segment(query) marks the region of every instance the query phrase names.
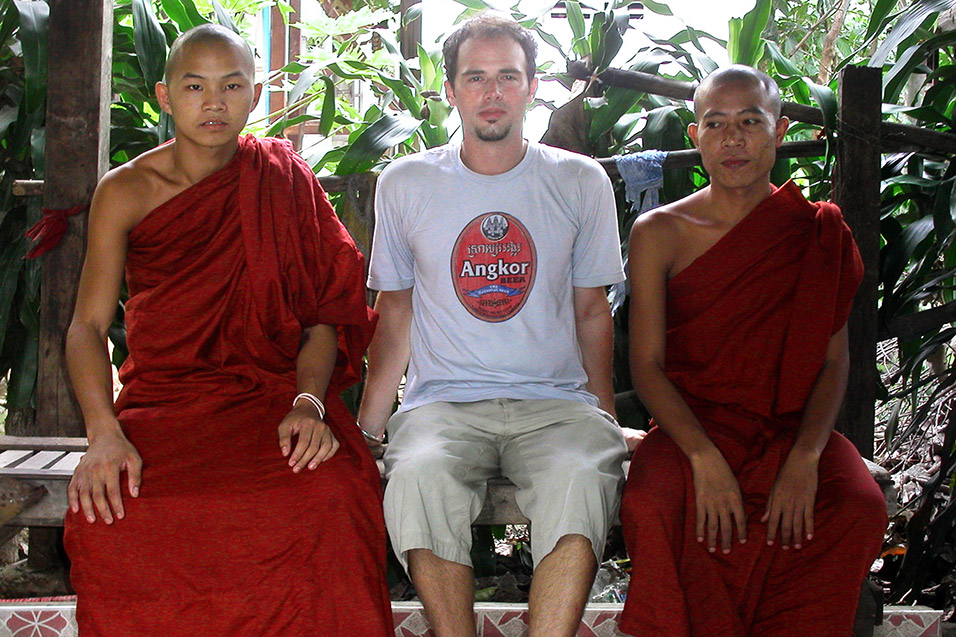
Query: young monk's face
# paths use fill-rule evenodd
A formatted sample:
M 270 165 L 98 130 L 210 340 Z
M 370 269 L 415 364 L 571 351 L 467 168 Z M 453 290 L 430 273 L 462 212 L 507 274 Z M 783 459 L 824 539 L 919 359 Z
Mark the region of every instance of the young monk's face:
M 732 81 L 716 85 L 699 98 L 696 105 L 697 122 L 688 127 L 689 135 L 701 153 L 704 166 L 709 174 L 713 186 L 727 188 L 764 187 L 769 184 L 769 176 L 776 158 L 776 149 L 782 144 L 789 122 L 785 117 L 777 117 L 771 99 L 757 82 Z
M 156 90 L 160 107 L 172 116 L 176 129 L 177 138 L 187 138 L 202 146 L 215 146 L 233 143 L 246 124 L 249 114 L 257 102 L 261 91 L 261 84 L 254 83 L 254 67 L 248 52 L 230 42 L 208 41 L 186 45 L 180 52 L 179 58 L 171 68 L 165 83 L 157 83 Z

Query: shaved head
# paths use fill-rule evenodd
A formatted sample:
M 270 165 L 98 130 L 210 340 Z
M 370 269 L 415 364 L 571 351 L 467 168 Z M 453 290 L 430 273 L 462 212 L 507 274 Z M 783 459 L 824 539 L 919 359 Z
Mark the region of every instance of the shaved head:
M 702 111 L 701 105 L 706 103 L 710 95 L 721 88 L 733 84 L 750 86 L 756 88 L 768 99 L 773 115 L 779 119 L 781 112 L 781 99 L 778 86 L 770 76 L 749 66 L 741 65 L 732 65 L 713 72 L 704 79 L 696 89 L 693 96 L 695 117 L 699 118 Z
M 233 31 L 220 25 L 209 23 L 192 28 L 178 37 L 171 46 L 165 67 L 165 77 L 167 82 L 171 80 L 176 67 L 189 49 L 196 46 L 210 44 L 217 44 L 235 47 L 242 54 L 243 60 L 248 64 L 246 69 L 253 77 L 255 67 L 253 53 L 249 44 L 240 36 Z

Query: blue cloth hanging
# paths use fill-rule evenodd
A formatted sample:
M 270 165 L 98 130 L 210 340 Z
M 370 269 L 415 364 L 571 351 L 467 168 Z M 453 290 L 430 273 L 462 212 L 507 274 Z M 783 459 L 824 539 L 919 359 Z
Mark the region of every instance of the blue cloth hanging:
M 615 155 L 613 158 L 619 173 L 625 182 L 626 189 L 625 193 L 627 200 L 632 203 L 632 210 L 636 210 L 641 213 L 659 206 L 659 190 L 663 185 L 663 162 L 667 155 L 665 151 L 651 150 L 623 155 Z

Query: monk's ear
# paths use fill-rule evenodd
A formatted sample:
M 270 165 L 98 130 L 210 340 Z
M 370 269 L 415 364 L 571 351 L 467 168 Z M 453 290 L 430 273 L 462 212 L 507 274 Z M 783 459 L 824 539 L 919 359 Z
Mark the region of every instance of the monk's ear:
M 789 127 L 789 117 L 781 116 L 777 121 L 775 127 L 775 136 L 776 146 L 779 148 L 782 144 L 786 133 Z
M 250 113 L 258 104 L 261 94 L 263 87 L 263 83 L 256 83 L 254 86 L 254 95 L 250 109 Z
M 172 111 L 169 99 L 169 91 L 167 86 L 161 82 L 157 82 L 155 86 L 155 91 L 160 108 L 166 113 L 171 115 Z
M 697 122 L 693 122 L 688 125 L 687 132 L 695 148 L 699 147 L 698 140 L 698 132 L 699 130 Z

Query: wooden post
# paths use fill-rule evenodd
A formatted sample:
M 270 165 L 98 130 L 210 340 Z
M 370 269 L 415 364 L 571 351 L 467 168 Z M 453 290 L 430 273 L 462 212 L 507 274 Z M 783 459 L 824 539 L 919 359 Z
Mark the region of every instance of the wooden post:
M 53 209 L 66 208 L 89 203 L 98 180 L 108 167 L 110 90 L 111 86 L 112 0 L 50 0 L 48 89 L 46 124 L 46 177 L 44 187 L 44 206 Z M 37 419 L 33 435 L 56 436 L 84 436 L 84 431 L 78 408 L 66 378 L 64 354 L 65 333 L 71 318 L 85 245 L 86 217 L 79 215 L 70 218 L 70 225 L 59 246 L 42 258 L 40 352 L 37 400 Z
M 48 0 L 51 9 L 49 22 L 44 207 L 56 209 L 88 204 L 99 179 L 108 167 L 113 0 Z M 31 436 L 81 436 L 85 434 L 81 416 L 67 378 L 64 355 L 65 333 L 71 319 L 85 246 L 87 220 L 83 214 L 70 217 L 69 227 L 57 248 L 42 257 L 37 405 L 37 415 Z M 31 528 L 28 566 L 40 570 L 55 567 L 59 561 L 57 550 L 59 529 Z
M 301 18 L 301 0 L 291 0 L 292 11 L 289 16 L 290 26 L 286 26 L 280 10 L 276 7 L 271 8 L 270 29 L 270 58 L 268 62 L 267 75 L 274 71 L 282 68 L 289 63 L 298 59 L 301 51 L 301 29 L 291 25 Z M 286 94 L 277 89 L 283 84 L 280 76 L 270 86 L 274 91 L 270 92 L 268 106 L 270 114 L 279 112 L 286 107 Z M 287 130 L 282 134 L 291 141 L 296 149 L 301 149 L 302 125 Z M 298 110 L 287 115 L 292 118 L 304 111 Z M 277 121 L 280 117 L 276 116 L 270 118 L 270 123 Z
M 417 58 L 418 54 L 418 47 L 422 39 L 422 30 L 420 17 L 414 19 L 410 21 L 406 21 L 406 15 L 413 5 L 420 4 L 420 0 L 401 0 L 400 5 L 400 9 L 402 20 L 402 26 L 400 32 L 401 36 L 401 40 L 400 44 L 402 56 L 406 59 Z
M 878 322 L 880 215 L 880 129 L 882 96 L 881 69 L 849 66 L 842 71 L 839 82 L 839 113 L 836 173 L 834 181 L 834 201 L 840 206 L 857 242 L 865 268 L 864 278 L 855 299 L 849 323 L 851 369 L 844 409 L 839 429 L 853 442 L 864 457 L 872 459 L 874 447 L 875 404 L 879 380 L 876 362 Z

